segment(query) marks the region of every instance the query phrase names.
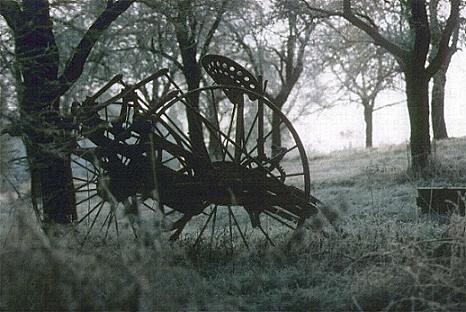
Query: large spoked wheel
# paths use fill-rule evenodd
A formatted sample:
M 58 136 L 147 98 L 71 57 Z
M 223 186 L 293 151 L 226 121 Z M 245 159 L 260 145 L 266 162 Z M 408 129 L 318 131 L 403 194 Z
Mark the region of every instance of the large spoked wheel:
M 278 238 L 287 235 L 298 228 L 313 211 L 301 211 L 287 201 L 294 196 L 307 203 L 311 201 L 309 167 L 304 147 L 291 123 L 270 101 L 258 94 L 244 88 L 231 86 L 212 86 L 199 89 L 182 95 L 158 109 L 152 119 L 176 126 L 170 130 L 188 143 L 193 154 L 208 150 L 212 152 L 204 159 L 210 166 L 198 171 L 194 170 L 196 178 L 208 184 L 214 178 L 217 184 L 223 184 L 219 191 L 214 184 L 212 191 L 207 190 L 203 212 L 195 214 L 178 210 L 174 207 L 167 207 L 173 222 L 178 225 L 175 238 L 182 237 L 194 240 L 194 246 L 198 246 L 201 242 L 207 242 L 212 246 L 228 246 L 232 248 L 241 245 L 249 246 L 255 240 L 264 240 L 273 245 Z M 194 115 L 207 147 L 203 148 L 194 145 L 188 132 L 187 112 Z M 272 133 L 279 130 L 283 143 L 279 148 L 272 145 Z M 199 111 L 193 109 L 189 100 L 198 96 L 203 105 Z M 272 125 L 272 114 L 279 115 L 279 122 Z M 230 192 L 227 201 L 223 191 Z M 235 102 L 230 101 L 233 92 Z M 258 185 L 253 187 L 256 177 Z M 225 98 L 225 92 L 231 96 Z M 257 195 L 257 200 L 250 199 Z
M 176 133 L 165 121 L 152 122 L 147 114 L 148 104 L 140 103 L 141 99 L 134 96 L 130 103 L 121 103 L 121 99 L 104 107 L 86 118 L 80 127 L 81 138 L 78 142 L 78 147 L 72 155 L 72 169 L 76 203 L 77 217 L 74 223 L 79 233 L 79 240 L 83 243 L 91 238 L 96 239 L 123 238 L 127 236 L 137 237 L 140 222 L 162 221 L 167 213 L 160 204 L 158 181 L 166 175 L 175 174 L 186 180 L 191 180 L 194 173 L 189 163 L 189 148 L 183 138 Z

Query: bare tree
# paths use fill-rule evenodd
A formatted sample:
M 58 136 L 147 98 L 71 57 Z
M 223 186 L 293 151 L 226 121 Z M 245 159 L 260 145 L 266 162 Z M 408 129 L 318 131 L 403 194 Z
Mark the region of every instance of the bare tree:
M 342 5 L 335 8 L 324 8 L 320 7 L 310 0 L 300 0 L 310 14 L 325 16 L 337 16 L 343 18 L 370 36 L 374 44 L 381 47 L 391 54 L 397 61 L 405 79 L 408 110 L 411 128 L 410 141 L 412 164 L 414 171 L 420 171 L 428 166 L 431 151 L 429 127 L 429 81 L 445 62 L 451 50 L 449 43 L 459 19 L 460 0 L 449 0 L 450 8 L 449 15 L 440 33 L 438 47 L 428 63 L 428 55 L 432 45 L 431 17 L 429 17 L 426 0 L 409 0 L 396 2 L 359 3 L 349 0 L 343 0 Z M 401 36 L 394 36 L 385 29 L 399 27 Z M 370 6 L 383 5 L 383 14 L 376 14 L 380 11 L 372 10 Z M 394 8 L 395 4 L 400 7 L 398 13 Z M 406 15 L 408 20 L 403 20 Z M 407 22 L 408 27 L 404 27 Z
M 336 78 L 341 90 L 349 95 L 346 101 L 354 102 L 363 107 L 365 126 L 365 145 L 368 149 L 373 146 L 373 113 L 386 107 L 402 103 L 401 102 L 389 103 L 382 105 L 376 105 L 376 100 L 378 96 L 382 91 L 395 88 L 399 71 L 395 60 L 382 48 L 369 44 L 370 40 L 365 33 L 352 30 L 346 25 L 337 26 L 328 24 L 330 26 L 323 34 L 327 39 L 319 47 L 319 55 L 322 57 L 325 67 L 329 68 Z
M 447 78 L 447 73 L 450 63 L 452 57 L 457 50 L 458 41 L 459 41 L 460 24 L 459 19 L 455 27 L 449 45 L 448 52 L 443 63 L 437 73 L 434 74 L 433 79 L 433 84 L 431 94 L 431 115 L 433 134 L 434 139 L 440 140 L 448 138 L 448 135 L 444 115 L 445 89 Z M 441 1 L 437 0 L 431 0 L 429 3 L 429 13 L 431 18 L 432 32 L 432 44 L 433 48 L 429 56 L 429 60 L 433 61 L 435 54 L 439 47 L 441 41 L 442 27 L 441 22 L 439 19 L 439 5 Z

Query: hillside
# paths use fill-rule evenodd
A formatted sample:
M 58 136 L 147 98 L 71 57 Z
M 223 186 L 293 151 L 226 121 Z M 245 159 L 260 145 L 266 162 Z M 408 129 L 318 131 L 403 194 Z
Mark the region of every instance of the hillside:
M 313 184 L 313 194 L 327 204 L 327 217 L 336 220 L 333 226 L 318 217 L 310 221 L 313 230 L 299 231 L 290 241 L 282 241 L 275 247 L 258 244 L 231 254 L 224 249 L 205 248 L 197 255 L 190 254 L 182 244 L 169 245 L 155 229 L 137 242 L 124 242 L 118 247 L 112 244 L 72 248 L 61 240 L 48 240 L 37 229 L 25 203 L 18 200 L 3 205 L 1 212 L 0 291 L 0 310 L 166 310 L 255 310 L 330 311 L 367 310 L 402 311 L 414 309 L 451 311 L 466 309 L 466 251 L 465 218 L 453 216 L 450 223 L 440 223 L 420 213 L 415 203 L 416 186 L 466 186 L 466 137 L 437 143 L 432 167 L 426 178 L 419 180 L 406 172 L 408 159 L 406 145 L 369 150 L 351 150 L 325 155 L 309 155 Z

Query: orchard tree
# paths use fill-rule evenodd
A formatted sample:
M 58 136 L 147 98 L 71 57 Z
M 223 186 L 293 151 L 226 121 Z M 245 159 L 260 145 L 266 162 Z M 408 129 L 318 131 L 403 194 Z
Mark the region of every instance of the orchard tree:
M 447 78 L 447 73 L 452 57 L 457 50 L 460 28 L 460 21 L 458 21 L 454 29 L 452 37 L 449 44 L 448 52 L 443 63 L 433 77 L 433 83 L 431 93 L 431 115 L 433 134 L 434 139 L 438 140 L 448 138 L 448 136 L 444 113 L 445 107 L 445 90 Z M 433 61 L 440 44 L 443 24 L 439 17 L 440 13 L 439 7 L 441 4 L 441 0 L 430 0 L 429 5 L 429 14 L 431 18 L 432 30 L 432 44 L 433 48 L 429 56 L 430 61 Z
M 66 93 L 80 77 L 93 47 L 101 36 L 117 17 L 127 10 L 134 0 L 107 1 L 106 5 L 92 24 L 88 28 L 60 71 L 59 66 L 61 57 L 53 27 L 54 22 L 50 12 L 50 2 L 45 0 L 24 0 L 20 2 L 9 0 L 1 0 L 0 5 L 0 14 L 9 26 L 14 42 L 14 61 L 19 69 L 19 74 L 16 78 L 16 84 L 21 122 L 13 132 L 20 133 L 25 144 L 31 178 L 32 200 L 41 199 L 45 219 L 53 222 L 67 223 L 76 217 L 75 206 L 75 197 L 71 172 L 70 150 L 66 132 L 61 128 L 63 119 L 60 112 L 60 97 Z
M 460 0 L 449 0 L 448 17 L 441 28 L 437 48 L 433 52 L 432 31 L 432 19 L 428 12 L 428 0 L 401 0 L 396 2 L 386 1 L 381 2 L 342 0 L 341 2 L 327 1 L 330 6 L 323 7 L 310 0 L 299 0 L 311 15 L 330 16 L 335 16 L 343 18 L 357 28 L 365 32 L 371 38 L 373 43 L 389 52 L 396 60 L 404 77 L 406 89 L 407 104 L 411 129 L 410 138 L 412 164 L 414 171 L 421 171 L 428 167 L 431 151 L 429 127 L 429 82 L 445 62 L 451 50 L 450 42 L 459 20 Z M 431 57 L 429 62 L 429 52 L 433 53 Z
M 387 103 L 380 105 L 376 105 L 376 100 L 378 96 L 382 91 L 390 89 L 395 89 L 398 75 L 398 67 L 395 60 L 382 48 L 369 44 L 370 40 L 364 32 L 356 31 L 347 25 L 331 25 L 331 27 L 327 27 L 326 31 L 322 30 L 322 34 L 327 38 L 318 48 L 320 57 L 322 58 L 323 66 L 330 69 L 336 80 L 340 90 L 349 95 L 345 102 L 353 102 L 363 107 L 364 114 L 365 130 L 365 147 L 370 149 L 373 145 L 373 113 L 387 107 L 398 104 L 401 102 Z

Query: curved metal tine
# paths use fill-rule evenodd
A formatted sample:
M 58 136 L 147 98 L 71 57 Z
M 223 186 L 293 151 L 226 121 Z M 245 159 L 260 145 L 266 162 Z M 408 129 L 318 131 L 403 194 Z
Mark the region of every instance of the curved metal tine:
M 85 236 L 81 244 L 82 247 L 85 243 L 96 222 L 96 221 L 102 210 L 103 206 L 105 203 L 106 202 L 102 201 L 99 209 L 94 217 L 94 218 L 90 226 L 89 226 Z
M 152 81 L 162 76 L 166 75 L 168 69 L 165 68 L 160 70 L 139 82 L 135 85 L 124 91 L 112 97 L 104 102 L 97 105 L 92 108 L 92 111 L 97 111 L 120 99 L 121 99 L 137 89 L 151 81 Z M 122 85 L 126 86 L 123 82 Z
M 187 137 L 184 133 L 169 117 L 166 113 L 165 110 L 162 115 L 166 115 L 165 116 L 167 119 L 173 126 L 177 132 L 178 133 L 171 133 L 171 135 L 172 135 L 176 134 L 179 139 L 188 147 L 194 152 L 192 149 L 193 149 L 193 147 L 190 141 L 189 137 Z M 161 119 L 158 121 L 162 123 L 167 127 L 169 127 L 167 122 L 166 122 Z
M 164 216 L 169 216 L 174 213 L 179 212 L 177 210 L 173 209 L 172 210 L 167 212 L 168 213 L 164 213 Z
M 114 218 L 116 218 L 115 211 L 115 209 L 113 209 L 113 205 L 111 203 L 110 206 L 110 218 L 109 218 L 107 226 L 104 240 L 107 240 L 108 235 L 110 227 Z
M 155 131 L 157 131 L 162 138 L 166 139 L 170 134 L 170 133 L 167 129 L 167 133 L 164 135 L 161 130 L 157 127 L 157 125 L 154 126 Z
M 198 244 L 201 238 L 201 237 L 205 230 L 209 222 L 213 215 L 213 211 L 210 212 L 212 213 L 210 213 L 208 218 L 200 232 L 193 246 L 194 249 Z
M 210 244 L 210 248 L 212 248 L 214 239 L 215 231 L 215 227 L 217 215 L 218 204 L 217 206 L 216 204 L 213 212 L 214 214 L 212 224 L 211 235 Z
M 148 111 L 151 107 L 151 105 L 138 94 L 135 91 L 136 97 L 136 101 L 141 101 L 144 105 L 145 107 L 146 105 L 147 109 Z M 140 104 L 138 102 L 137 105 L 142 108 Z M 140 92 L 142 92 L 141 90 Z
M 99 206 L 103 206 L 104 202 L 105 204 L 104 200 L 101 200 L 91 209 L 79 220 L 77 221 L 76 225 L 79 225 L 81 223 L 93 213 Z
M 249 249 L 249 244 L 248 244 L 246 239 L 243 233 L 235 216 L 231 208 L 231 206 L 228 206 L 229 212 L 231 215 L 234 221 L 236 228 L 237 226 L 238 232 L 239 232 L 244 244 L 245 244 L 246 248 Z
M 279 218 L 275 216 L 270 212 L 266 210 L 262 211 L 269 217 L 270 217 L 276 221 L 291 229 L 292 230 L 296 230 L 297 228 L 292 227 L 292 226 L 284 221 L 279 219 Z
M 117 237 L 117 242 L 119 246 L 119 227 L 117 218 L 116 211 L 114 211 L 113 216 L 115 224 L 115 226 Z
M 155 213 L 156 213 L 156 210 L 152 207 L 146 203 L 144 202 L 141 203 L 148 209 Z M 154 202 L 155 204 L 155 201 Z
M 109 211 L 106 217 L 101 225 L 100 229 L 99 230 L 100 233 L 103 229 L 108 220 L 109 219 L 112 212 L 112 211 L 110 208 Z
M 267 232 L 263 229 L 262 224 L 258 224 L 260 225 L 258 226 L 261 231 L 266 238 L 269 243 L 273 246 L 275 247 L 275 244 L 274 243 L 269 236 Z
M 179 91 L 182 96 L 184 96 L 184 92 L 182 90 L 178 85 L 170 76 L 168 72 L 164 74 L 164 75 L 175 88 Z
M 122 80 L 123 76 L 122 74 L 119 74 L 115 76 L 107 83 L 92 96 L 89 98 L 93 101 L 102 95 L 106 91 L 110 88 L 117 83 L 121 83 L 124 84 Z
M 175 230 L 175 233 L 171 234 L 169 239 L 170 241 L 174 241 L 178 239 L 187 223 L 188 222 L 191 220 L 192 216 L 193 215 L 188 215 L 184 214 L 182 217 L 173 223 L 170 230 L 168 231 L 172 231 Z
M 191 143 L 191 139 L 184 134 L 179 128 L 169 117 L 166 113 L 166 109 L 162 115 L 165 115 L 167 118 L 179 133 L 186 137 L 188 142 Z M 189 144 L 186 146 L 190 146 L 192 152 L 197 152 L 199 156 L 204 155 L 206 154 L 201 150 L 198 150 L 198 147 L 193 144 Z M 193 109 L 189 103 L 185 101 L 182 97 L 179 97 L 178 100 L 185 105 L 186 108 L 192 111 L 193 111 Z M 199 113 L 194 110 L 195 117 L 197 118 L 201 117 Z M 202 124 L 201 127 L 202 129 Z
M 231 253 L 233 253 L 233 237 L 232 222 L 232 218 L 231 214 L 230 207 L 228 207 L 229 209 L 228 217 L 229 221 L 229 227 L 230 239 L 230 243 Z

